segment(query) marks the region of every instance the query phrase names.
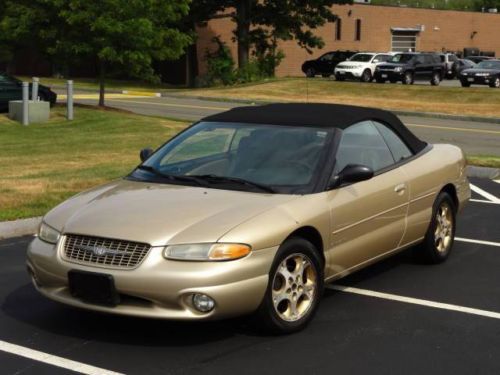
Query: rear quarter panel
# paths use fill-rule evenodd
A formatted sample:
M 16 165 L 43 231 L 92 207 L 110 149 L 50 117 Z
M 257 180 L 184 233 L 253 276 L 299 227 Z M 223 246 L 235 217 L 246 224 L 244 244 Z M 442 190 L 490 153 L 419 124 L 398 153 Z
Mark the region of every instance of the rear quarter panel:
M 406 164 L 401 167 L 407 176 L 408 180 L 409 194 L 409 201 L 406 230 L 400 245 L 404 246 L 418 241 L 424 237 L 431 220 L 432 208 L 437 196 L 444 187 L 449 184 L 452 184 L 457 194 L 458 206 L 459 212 L 470 197 L 470 189 L 468 180 L 466 174 L 466 164 L 465 157 L 460 148 L 452 145 L 436 144 L 427 152 Z

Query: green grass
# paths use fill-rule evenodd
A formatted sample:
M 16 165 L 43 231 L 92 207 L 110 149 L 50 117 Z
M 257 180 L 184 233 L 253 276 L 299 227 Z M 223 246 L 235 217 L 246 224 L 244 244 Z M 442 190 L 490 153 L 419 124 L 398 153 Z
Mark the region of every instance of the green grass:
M 114 111 L 108 111 L 77 107 L 75 111 L 75 121 L 67 122 L 64 117 L 64 108 L 57 107 L 52 110 L 51 120 L 44 124 L 35 124 L 25 127 L 8 119 L 5 115 L 0 115 L 0 221 L 17 219 L 42 215 L 58 203 L 83 190 L 127 174 L 139 161 L 138 150 L 149 146 L 155 148 L 185 127 L 187 123 Z
M 469 165 L 473 165 L 478 166 L 494 168 L 500 168 L 500 157 L 496 156 L 486 155 L 470 155 L 472 156 L 467 156 L 467 161 Z
M 179 90 L 178 94 L 193 96 L 212 98 L 258 100 L 273 101 L 323 102 L 359 105 L 396 110 L 443 113 L 447 114 L 480 116 L 500 118 L 500 90 L 487 87 L 473 87 L 469 88 L 422 85 L 381 84 L 373 83 L 347 82 L 339 82 L 329 79 L 316 78 L 312 79 L 300 78 L 288 78 L 250 84 L 203 89 Z

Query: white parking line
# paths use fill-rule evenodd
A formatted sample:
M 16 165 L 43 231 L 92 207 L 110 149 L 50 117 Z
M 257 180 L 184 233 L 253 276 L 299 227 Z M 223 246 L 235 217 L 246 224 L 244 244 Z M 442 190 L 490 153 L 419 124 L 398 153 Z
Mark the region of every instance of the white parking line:
M 332 284 L 326 286 L 326 288 L 338 291 L 377 298 L 417 305 L 458 312 L 486 317 L 496 319 L 500 319 L 500 313 L 496 312 L 478 309 L 456 305 L 431 301 L 409 297 L 363 289 L 338 285 L 330 285 Z
M 458 237 L 455 237 L 455 241 L 480 244 L 484 245 L 500 247 L 500 243 L 496 242 L 479 240 L 470 239 Z
M 493 202 L 500 203 L 500 199 L 493 195 L 472 184 L 470 184 L 470 186 L 471 190 L 482 196 L 487 199 Z
M 500 202 L 495 202 L 487 200 L 475 199 L 471 199 L 468 201 L 473 202 L 479 203 L 494 204 L 500 204 Z
M 123 375 L 123 374 L 107 370 L 71 360 L 28 348 L 3 341 L 0 340 L 0 351 L 9 353 L 37 361 L 83 374 L 92 375 Z

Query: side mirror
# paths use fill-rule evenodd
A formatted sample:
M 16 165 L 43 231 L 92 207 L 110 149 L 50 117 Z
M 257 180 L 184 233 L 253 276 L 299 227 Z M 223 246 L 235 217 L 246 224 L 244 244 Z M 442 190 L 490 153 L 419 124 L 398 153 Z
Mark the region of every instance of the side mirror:
M 345 183 L 353 183 L 368 180 L 372 178 L 374 174 L 373 170 L 367 166 L 355 164 L 349 164 L 331 180 L 329 188 L 332 189 L 341 185 Z
M 150 148 L 145 148 L 140 151 L 140 158 L 141 162 L 143 162 L 149 158 L 153 153 L 153 150 Z
M 379 59 L 375 59 L 371 62 L 375 63 L 379 63 L 381 61 Z

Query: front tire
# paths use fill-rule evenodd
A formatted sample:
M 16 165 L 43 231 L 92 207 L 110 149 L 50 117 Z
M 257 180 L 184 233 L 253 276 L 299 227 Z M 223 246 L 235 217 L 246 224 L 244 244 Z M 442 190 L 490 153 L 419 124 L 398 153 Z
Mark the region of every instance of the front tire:
M 493 88 L 500 88 L 500 77 L 496 77 L 493 81 L 489 83 L 489 86 Z
M 406 72 L 404 75 L 402 82 L 402 83 L 406 85 L 410 85 L 414 83 L 414 81 L 413 74 L 410 72 Z
M 306 77 L 311 78 L 315 77 L 316 73 L 314 68 L 308 68 L 306 71 Z
M 275 257 L 269 276 L 269 281 L 265 296 L 257 312 L 258 319 L 271 332 L 284 334 L 298 331 L 304 328 L 311 320 L 317 310 L 324 286 L 324 279 L 323 262 L 316 248 L 307 240 L 296 237 L 292 237 L 284 242 L 280 247 Z
M 454 203 L 449 194 L 445 192 L 441 192 L 438 196 L 433 206 L 432 219 L 423 242 L 416 248 L 418 257 L 426 263 L 431 264 L 436 264 L 444 262 L 448 257 L 452 249 L 455 235 L 456 223 L 456 208 Z
M 461 86 L 464 87 L 470 87 L 471 85 L 469 82 L 465 81 L 461 81 Z
M 363 82 L 368 83 L 372 81 L 372 75 L 370 70 L 369 69 L 365 69 L 362 74 L 360 78 L 361 82 Z
M 441 80 L 440 78 L 440 74 L 438 72 L 434 72 L 431 79 L 431 82 L 430 82 L 432 86 L 437 86 L 439 85 Z

